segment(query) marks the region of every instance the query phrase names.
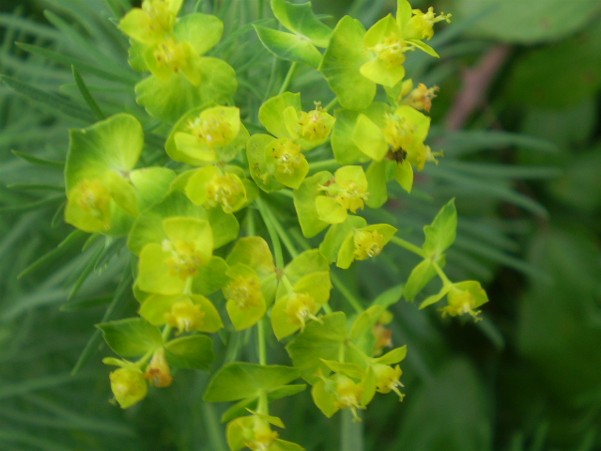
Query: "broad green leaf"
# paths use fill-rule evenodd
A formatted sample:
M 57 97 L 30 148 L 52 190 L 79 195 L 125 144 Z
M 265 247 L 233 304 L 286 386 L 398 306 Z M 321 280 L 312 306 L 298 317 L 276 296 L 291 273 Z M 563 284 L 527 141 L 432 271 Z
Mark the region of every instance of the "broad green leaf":
M 186 285 L 186 277 L 183 277 L 171 271 L 167 264 L 172 255 L 164 250 L 161 244 L 155 243 L 151 243 L 144 246 L 140 253 L 138 275 L 136 282 L 137 286 L 143 291 L 159 294 L 168 295 L 175 295 L 183 293 Z
M 165 344 L 166 356 L 170 364 L 177 368 L 181 368 L 205 370 L 209 369 L 215 358 L 213 348 L 213 343 L 210 337 L 202 334 L 195 334 L 174 339 Z
M 223 31 L 223 22 L 216 16 L 198 13 L 184 15 L 178 20 L 174 28 L 174 34 L 177 39 L 181 41 L 185 41 L 190 43 L 197 54 L 202 55 L 211 49 L 220 41 Z
M 294 191 L 294 204 L 303 235 L 308 238 L 313 237 L 326 228 L 328 224 L 320 219 L 315 204 L 315 200 L 319 192 L 322 185 L 333 178 L 332 174 L 326 171 L 323 171 L 306 178 L 298 189 Z
M 368 183 L 369 196 L 366 203 L 370 208 L 379 208 L 387 202 L 388 198 L 388 192 L 387 183 L 389 179 L 388 174 L 390 167 L 394 163 L 386 160 L 378 162 L 374 160 L 369 166 L 366 172 L 366 176 Z
M 298 282 L 305 276 L 310 274 L 319 272 L 320 273 L 329 271 L 329 265 L 327 261 L 317 249 L 310 249 L 300 254 L 291 261 L 284 269 L 284 273 L 292 285 L 294 285 Z
M 318 19 L 313 12 L 311 2 L 299 3 L 293 3 L 283 0 L 271 0 L 271 8 L 273 13 L 280 23 L 289 30 L 299 35 L 305 36 L 310 39 L 312 43 L 319 47 L 327 47 L 332 30 Z
M 179 118 L 189 110 L 209 103 L 224 104 L 230 101 L 237 88 L 237 81 L 235 71 L 223 60 L 211 57 L 202 57 L 199 64 L 200 78 L 199 86 L 191 85 L 183 74 L 176 74 L 163 80 L 155 76 L 151 76 L 141 81 L 135 86 L 136 100 L 140 105 L 144 106 L 149 114 L 154 117 L 172 123 L 176 122 Z
M 392 87 L 402 80 L 405 74 L 405 70 L 403 65 L 405 58 L 403 53 L 394 55 L 391 52 L 386 60 L 382 58 L 372 50 L 371 59 L 363 64 L 359 69 L 362 75 L 373 82 L 388 87 Z M 401 32 L 393 16 L 389 14 L 374 24 L 366 33 L 364 39 L 364 44 L 366 48 L 370 50 L 379 46 L 387 45 L 391 46 L 396 44 L 399 52 L 403 40 Z
M 160 243 L 167 237 L 163 228 L 163 220 L 169 217 L 180 216 L 194 217 L 205 219 L 207 215 L 204 209 L 194 206 L 183 193 L 173 192 L 168 195 L 164 200 L 147 211 L 142 213 L 135 222 L 128 237 L 128 249 L 137 256 L 145 245 L 151 243 Z M 150 179 L 144 179 L 143 186 L 152 182 Z M 160 177 L 157 182 L 161 183 Z
M 315 199 L 315 209 L 319 220 L 327 224 L 336 224 L 344 222 L 348 216 L 347 210 L 342 206 L 332 197 L 322 195 L 318 195 Z
M 159 329 L 141 318 L 126 319 L 98 324 L 97 327 L 102 331 L 104 339 L 110 348 L 116 353 L 124 357 L 133 357 L 140 356 L 153 351 L 162 346 L 163 340 Z
M 382 364 L 388 365 L 392 365 L 400 362 L 404 360 L 407 354 L 407 347 L 405 344 L 404 346 L 396 348 L 388 352 L 382 356 L 373 360 L 376 362 Z
M 239 263 L 243 264 L 250 267 L 262 278 L 273 275 L 275 271 L 275 267 L 271 251 L 267 243 L 262 237 L 255 236 L 243 237 L 237 240 L 226 260 L 228 264 L 232 266 Z
M 227 283 L 228 279 L 226 274 L 228 267 L 225 261 L 220 257 L 212 256 L 210 260 L 205 264 L 199 267 L 197 274 L 193 277 L 192 284 L 192 289 L 194 293 L 198 293 L 204 295 L 209 295 L 222 288 Z
M 327 418 L 331 418 L 340 408 L 336 401 L 335 392 L 335 386 L 333 381 L 329 379 L 321 380 L 320 378 L 312 387 L 311 392 L 312 398 L 315 404 L 319 409 Z
M 360 314 L 358 316 L 353 323 L 349 333 L 349 338 L 352 340 L 356 340 L 361 339 L 363 335 L 370 333 L 373 327 L 381 317 L 386 308 L 384 305 L 373 305 Z
M 367 225 L 366 221 L 363 217 L 349 215 L 345 222 L 330 226 L 319 248 L 321 253 L 326 257 L 330 263 L 335 262 L 338 257 L 338 253 L 342 244 L 348 235 L 352 233 L 355 229 L 363 227 Z
M 245 145 L 249 134 L 240 122 L 239 111 L 237 107 L 216 106 L 209 108 L 203 106 L 188 112 L 180 118 L 171 131 L 165 145 L 165 149 L 171 158 L 194 166 L 200 166 L 219 161 L 231 161 Z
M 149 167 L 131 171 L 129 177 L 136 190 L 139 211 L 143 211 L 162 201 L 168 193 L 170 184 L 175 177 L 175 173 L 171 169 L 160 167 Z
M 406 160 L 396 164 L 394 168 L 394 178 L 399 184 L 406 192 L 411 193 L 413 185 L 414 178 L 413 169 L 410 163 Z
M 70 131 L 70 142 L 65 169 L 66 190 L 70 190 L 80 181 L 86 179 L 102 179 L 107 172 L 113 172 L 117 174 L 128 173 L 136 164 L 140 156 L 143 145 L 143 130 L 138 120 L 133 116 L 124 113 L 120 113 L 84 129 L 75 129 Z
M 284 120 L 284 111 L 291 106 L 296 112 L 302 109 L 300 93 L 294 93 L 286 91 L 276 96 L 270 98 L 263 103 L 259 109 L 258 117 L 261 123 L 270 133 L 279 138 L 285 138 L 294 139 L 295 137 L 291 135 Z
M 428 297 L 423 301 L 420 304 L 419 308 L 420 310 L 439 302 L 441 300 L 446 296 L 452 286 L 453 285 L 449 285 L 447 286 L 443 286 L 438 293 L 432 295 Z
M 302 63 L 306 64 L 316 69 L 320 64 L 322 55 L 314 46 L 302 36 L 297 35 L 256 25 L 253 25 L 261 42 L 267 50 L 279 58 L 284 60 Z
M 425 241 L 423 247 L 425 255 L 437 259 L 442 255 L 444 251 L 452 245 L 455 240 L 457 224 L 457 213 L 453 198 L 448 203 L 443 206 L 436 216 L 431 224 L 424 226 Z
M 370 59 L 364 46 L 363 40 L 365 33 L 365 29 L 359 21 L 348 16 L 344 16 L 338 23 L 331 37 L 330 43 L 324 55 L 320 68 L 343 108 L 351 110 L 359 110 L 367 108 L 371 104 L 376 92 L 376 84 L 360 74 L 360 67 Z
M 315 316 L 330 297 L 331 284 L 328 271 L 310 273 L 297 281 L 293 286 L 292 293 L 282 288 L 285 284 L 280 284 L 280 289 L 277 296 L 276 302 L 272 310 L 271 319 L 273 331 L 277 339 L 280 340 L 298 331 L 303 329 L 305 325 L 310 319 L 315 320 Z
M 340 164 L 349 164 L 368 161 L 370 158 L 363 152 L 354 139 L 354 133 L 364 133 L 357 129 L 356 121 L 360 114 L 365 116 L 375 124 L 385 124 L 386 116 L 390 111 L 390 107 L 383 103 L 379 102 L 373 102 L 366 110 L 359 112 L 344 110 L 336 110 L 335 114 L 336 120 L 332 134 L 331 143 L 335 158 Z
M 207 212 L 207 218 L 210 224 L 213 238 L 213 243 L 214 249 L 217 249 L 232 241 L 237 240 L 239 233 L 239 224 L 235 216 L 231 213 L 226 213 L 217 207 L 216 209 L 212 209 Z
M 336 121 L 332 132 L 331 143 L 332 148 L 336 161 L 341 164 L 353 164 L 370 160 L 354 142 L 352 138 L 357 118 L 360 113 L 354 111 L 344 110 L 336 110 L 335 115 Z
M 387 308 L 388 307 L 398 302 L 401 298 L 404 292 L 405 288 L 402 283 L 398 285 L 393 287 L 392 287 L 378 295 L 372 304 L 375 305 L 381 305 Z
M 153 325 L 160 326 L 171 322 L 169 316 L 176 313 L 173 310 L 174 304 L 191 303 L 199 308 L 201 320 L 195 326 L 187 329 L 203 332 L 212 333 L 216 332 L 224 326 L 219 314 L 212 302 L 203 296 L 197 295 L 164 295 L 152 294 L 143 301 L 139 311 L 140 315 Z
M 430 259 L 425 259 L 416 265 L 412 270 L 405 285 L 404 296 L 408 301 L 413 301 L 415 298 L 422 290 L 436 275 L 436 271 L 434 268 Z
M 388 146 L 383 132 L 379 126 L 377 125 L 364 114 L 359 114 L 352 133 L 352 138 L 353 142 L 362 152 L 373 160 L 380 161 L 385 157 L 388 152 Z
M 136 196 L 136 191 L 130 182 L 122 177 L 122 176 L 112 172 L 108 172 L 105 176 L 104 180 L 114 202 L 129 215 L 135 216 L 139 213 Z
M 259 188 L 266 192 L 272 192 L 282 189 L 283 185 L 275 178 L 275 162 L 273 156 L 269 153 L 269 147 L 277 140 L 271 136 L 264 134 L 258 134 L 250 137 L 247 143 L 247 155 L 251 176 Z
M 224 402 L 255 398 L 282 388 L 299 377 L 298 370 L 292 367 L 277 365 L 264 365 L 241 362 L 234 362 L 225 365 L 215 374 L 210 383 L 204 396 L 205 401 L 212 402 Z
M 321 317 L 321 322 L 311 322 L 307 324 L 303 332 L 292 339 L 286 348 L 293 362 L 295 367 L 301 371 L 301 376 L 310 383 L 318 382 L 320 374 L 327 370 L 327 367 L 323 364 L 322 359 L 329 360 L 338 360 L 346 338 L 346 315 L 342 312 L 336 312 Z

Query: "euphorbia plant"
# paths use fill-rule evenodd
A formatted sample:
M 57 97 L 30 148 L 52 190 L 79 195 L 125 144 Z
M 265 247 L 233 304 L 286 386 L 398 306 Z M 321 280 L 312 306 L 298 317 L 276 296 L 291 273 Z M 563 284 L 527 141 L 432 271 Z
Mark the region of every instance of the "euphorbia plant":
M 220 42 L 224 24 L 214 15 L 195 13 L 181 15 L 182 0 L 145 0 L 119 20 L 118 27 L 130 40 L 129 64 L 145 77 L 135 85 L 136 100 L 146 113 L 118 113 L 88 127 L 72 131 L 65 174 L 67 194 L 65 220 L 82 231 L 112 237 L 124 237 L 135 262 L 132 291 L 138 303 L 138 316 L 98 324 L 108 345 L 119 357 L 105 357 L 104 363 L 116 367 L 109 376 L 116 403 L 126 409 L 153 395 L 149 387 L 168 388 L 182 369 L 211 371 L 211 381 L 203 397 L 206 402 L 237 402 L 224 413 L 230 449 L 297 450 L 302 446 L 280 439 L 274 428 L 283 428 L 283 420 L 270 414 L 270 404 L 308 389 L 317 409 L 327 417 L 347 409 L 357 422 L 374 397 L 392 392 L 402 400 L 401 365 L 409 349 L 393 345 L 385 327 L 391 320 L 390 307 L 402 298 L 412 302 L 436 276 L 442 281 L 439 292 L 422 300 L 420 309 L 447 299 L 441 315 L 478 317 L 487 297 L 477 280 L 452 282 L 444 271 L 446 252 L 456 239 L 457 213 L 451 199 L 425 228 L 421 247 L 404 239 L 392 223 L 370 223 L 370 210 L 385 208 L 391 182 L 411 193 L 415 174 L 441 154 L 426 144 L 431 119 L 427 115 L 437 89 L 413 84 L 403 64 L 411 51 L 438 56 L 426 42 L 433 36 L 433 24 L 451 17 L 412 9 L 407 0 L 398 0 L 396 15 L 388 15 L 366 30 L 359 21 L 346 15 L 331 29 L 314 14 L 310 5 L 271 0 L 272 14 L 287 31 L 255 25 L 260 42 L 276 57 L 290 63 L 290 70 L 277 94 L 270 93 L 256 112 L 235 104 L 236 71 L 217 56 L 203 56 Z M 332 271 L 332 265 L 344 271 L 364 260 L 376 260 L 392 244 L 417 255 L 422 261 L 394 287 L 389 287 L 374 299 L 364 299 L 347 288 Z M 258 361 L 227 360 L 215 354 L 213 343 L 217 333 L 226 342 L 247 331 L 257 334 Z M 297 65 L 304 65 L 327 83 L 331 91 L 326 99 L 309 99 L 310 93 L 288 91 Z M 137 167 L 144 149 L 144 124 L 150 123 L 170 159 L 162 166 Z M 281 343 L 290 358 L 285 365 L 270 363 L 265 344 L 271 339 Z M 346 301 L 343 305 L 330 303 L 334 291 Z

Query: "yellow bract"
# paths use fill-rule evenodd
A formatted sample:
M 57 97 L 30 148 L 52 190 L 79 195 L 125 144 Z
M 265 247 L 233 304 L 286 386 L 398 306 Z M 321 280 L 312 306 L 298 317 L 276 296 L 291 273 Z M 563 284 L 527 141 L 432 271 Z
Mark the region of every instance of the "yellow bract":
M 394 67 L 402 65 L 405 61 L 404 48 L 403 41 L 395 35 L 390 35 L 385 38 L 375 46 L 368 49 L 375 53 L 378 59 L 384 62 L 389 67 Z
M 380 254 L 383 248 L 385 239 L 382 234 L 374 230 L 357 230 L 353 236 L 355 250 L 354 251 L 354 258 L 357 260 L 365 260 L 376 256 Z
M 400 392 L 399 387 L 403 386 L 399 379 L 403 372 L 398 364 L 394 367 L 382 364 L 377 364 L 372 367 L 376 380 L 376 388 L 377 392 L 384 394 L 388 393 L 392 391 L 398 395 L 401 401 L 404 397 L 404 394 Z
M 429 7 L 425 13 L 418 9 L 413 9 L 413 15 L 409 22 L 409 37 L 417 39 L 424 39 L 429 40 L 434 36 L 433 26 L 435 23 L 443 21 L 450 23 L 451 18 L 451 14 L 447 14 L 441 13 L 436 15 L 433 7 Z
M 220 206 L 225 213 L 230 213 L 239 209 L 246 199 L 246 192 L 243 184 L 237 175 L 229 173 L 215 176 L 207 185 L 207 203 L 209 207 L 215 207 Z
M 327 189 L 328 194 L 336 200 L 339 205 L 348 210 L 354 213 L 358 210 L 364 208 L 365 202 L 368 196 L 368 193 L 365 186 L 352 180 L 342 180 Z
M 197 250 L 194 242 L 182 240 L 172 241 L 165 239 L 162 243 L 162 248 L 169 256 L 166 263 L 172 276 L 176 276 L 184 280 L 196 274 L 198 268 L 203 262 L 203 255 Z
M 314 314 L 319 308 L 312 296 L 306 293 L 292 293 L 288 299 L 286 305 L 285 312 L 289 317 L 292 323 L 297 324 L 303 330 L 307 319 L 317 319 Z
M 224 297 L 229 301 L 234 302 L 240 310 L 256 307 L 262 302 L 262 295 L 260 285 L 257 278 L 238 276 L 223 288 Z
M 327 139 L 331 128 L 332 117 L 327 113 L 318 105 L 317 108 L 308 112 L 301 111 L 298 123 L 300 127 L 300 132 L 299 130 L 300 137 L 309 141 L 319 141 Z
M 177 328 L 179 333 L 188 332 L 200 329 L 203 321 L 206 315 L 201 309 L 200 305 L 192 303 L 189 299 L 183 301 L 179 301 L 173 304 L 170 311 L 165 314 L 165 321 L 171 326 Z
M 477 310 L 476 307 L 477 301 L 471 292 L 467 290 L 463 290 L 452 287 L 448 294 L 448 305 L 442 309 L 442 316 L 459 316 L 465 314 L 471 315 L 474 319 L 479 320 L 480 318 L 481 310 Z
M 335 382 L 336 384 L 335 389 L 336 397 L 335 404 L 338 409 L 349 408 L 351 411 L 355 421 L 361 421 L 357 413 L 357 409 L 366 409 L 359 400 L 362 398 L 363 392 L 363 387 L 346 376 L 342 375 L 335 375 Z
M 116 400 L 123 409 L 127 408 L 137 403 L 146 397 L 148 390 L 147 383 L 142 372 L 139 368 L 132 366 L 117 368 L 115 371 L 111 372 L 109 376 L 111 385 L 111 389 Z
M 276 161 L 276 171 L 282 175 L 288 175 L 292 174 L 306 161 L 299 145 L 288 139 L 279 139 L 274 142 L 273 149 L 273 156 Z

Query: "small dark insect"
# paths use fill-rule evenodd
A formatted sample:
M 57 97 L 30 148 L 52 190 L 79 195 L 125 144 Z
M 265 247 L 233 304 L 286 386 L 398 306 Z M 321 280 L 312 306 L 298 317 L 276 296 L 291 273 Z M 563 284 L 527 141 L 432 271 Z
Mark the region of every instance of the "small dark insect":
M 407 152 L 401 148 L 395 149 L 391 148 L 388 152 L 386 156 L 386 158 L 394 161 L 398 163 L 402 163 L 406 158 L 407 156 Z

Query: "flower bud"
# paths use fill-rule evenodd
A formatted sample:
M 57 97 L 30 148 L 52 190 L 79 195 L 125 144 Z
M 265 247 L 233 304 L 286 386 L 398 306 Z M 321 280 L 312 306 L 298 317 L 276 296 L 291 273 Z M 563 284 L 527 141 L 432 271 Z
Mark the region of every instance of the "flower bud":
M 168 363 L 165 357 L 165 352 L 164 348 L 159 348 L 153 355 L 151 361 L 147 367 L 144 376 L 153 386 L 161 388 L 170 386 L 172 384 L 173 380 Z
M 148 389 L 144 375 L 140 369 L 134 366 L 126 366 L 111 372 L 109 376 L 111 385 L 111 389 L 116 400 L 119 404 L 121 408 L 126 409 L 137 403 L 146 397 Z

